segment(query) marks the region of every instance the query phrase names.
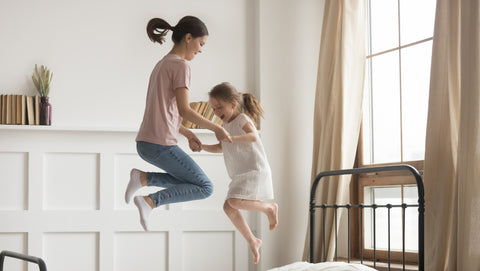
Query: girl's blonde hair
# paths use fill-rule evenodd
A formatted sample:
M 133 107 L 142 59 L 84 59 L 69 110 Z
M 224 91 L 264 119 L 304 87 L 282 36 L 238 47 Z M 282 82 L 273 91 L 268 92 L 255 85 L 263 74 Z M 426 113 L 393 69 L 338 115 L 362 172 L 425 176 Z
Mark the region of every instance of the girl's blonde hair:
M 238 92 L 234 86 L 227 82 L 222 83 L 217 85 L 208 93 L 209 97 L 222 100 L 226 102 L 232 102 L 236 101 L 240 112 L 247 114 L 255 123 L 258 128 L 259 119 L 264 116 L 264 112 L 259 102 L 255 97 L 255 96 L 249 93 L 242 93 Z

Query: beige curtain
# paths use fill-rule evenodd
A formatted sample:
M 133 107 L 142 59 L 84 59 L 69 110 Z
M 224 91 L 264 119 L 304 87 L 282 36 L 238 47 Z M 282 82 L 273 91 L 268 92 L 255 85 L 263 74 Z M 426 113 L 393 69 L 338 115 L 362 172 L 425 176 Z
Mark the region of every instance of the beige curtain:
M 426 207 L 425 228 L 425 266 L 427 270 L 480 270 L 480 134 L 479 130 L 480 118 L 480 8 L 478 0 L 438 0 L 437 4 L 433 45 L 431 78 L 424 175 Z
M 365 66 L 365 38 L 366 4 L 365 0 L 340 0 L 336 1 L 325 1 L 325 5 L 320 50 L 315 103 L 312 179 L 320 172 L 328 170 L 335 170 L 353 167 L 358 141 L 361 119 L 361 110 L 363 93 Z M 326 182 L 320 183 L 317 194 L 317 203 L 342 203 L 348 200 L 349 177 L 335 177 Z M 326 230 L 327 234 L 327 258 L 331 260 L 334 256 L 334 213 L 330 211 L 327 215 Z M 316 242 L 315 254 L 317 262 L 323 254 L 322 242 Z M 308 234 L 304 252 L 304 259 L 308 260 L 309 250 L 309 239 Z M 316 221 L 316 232 L 319 237 L 321 230 L 321 221 Z

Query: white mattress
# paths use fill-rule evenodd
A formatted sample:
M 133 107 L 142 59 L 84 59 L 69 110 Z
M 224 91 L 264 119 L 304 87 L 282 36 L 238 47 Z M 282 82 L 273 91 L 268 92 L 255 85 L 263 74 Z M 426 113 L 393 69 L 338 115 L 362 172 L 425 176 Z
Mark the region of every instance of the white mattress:
M 347 271 L 351 270 L 358 271 L 358 270 L 365 271 L 375 271 L 375 269 L 359 264 L 350 264 L 342 262 L 326 262 L 318 263 L 314 264 L 306 262 L 296 262 L 291 264 L 284 266 L 276 268 L 270 269 L 267 271 Z

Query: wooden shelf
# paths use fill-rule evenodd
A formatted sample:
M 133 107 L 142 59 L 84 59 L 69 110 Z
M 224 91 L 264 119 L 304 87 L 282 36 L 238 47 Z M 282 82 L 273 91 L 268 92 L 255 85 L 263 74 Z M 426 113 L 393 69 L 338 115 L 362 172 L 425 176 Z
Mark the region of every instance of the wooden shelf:
M 59 131 L 66 132 L 64 131 L 81 132 L 110 132 L 131 133 L 137 133 L 139 128 L 127 127 L 76 127 L 60 126 L 30 125 L 0 125 L 0 130 L 25 131 Z M 191 129 L 194 133 L 199 134 L 213 134 L 213 132 L 209 130 L 205 129 Z

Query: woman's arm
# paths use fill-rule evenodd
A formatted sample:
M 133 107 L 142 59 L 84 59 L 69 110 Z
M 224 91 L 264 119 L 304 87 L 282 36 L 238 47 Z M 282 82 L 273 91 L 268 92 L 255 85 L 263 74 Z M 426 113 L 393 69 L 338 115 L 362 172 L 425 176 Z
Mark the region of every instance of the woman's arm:
M 177 102 L 177 106 L 180 114 L 183 118 L 188 120 L 200 126 L 210 130 L 214 132 L 216 136 L 219 141 L 224 141 L 231 142 L 230 135 L 220 126 L 208 120 L 198 113 L 192 109 L 189 104 L 189 100 L 188 89 L 184 87 L 175 89 L 175 94 Z
M 246 134 L 241 135 L 231 136 L 232 140 L 232 142 L 253 142 L 257 141 L 257 136 L 255 132 L 255 128 L 256 129 L 250 122 L 247 122 L 242 128 L 245 133 Z
M 213 153 L 222 153 L 222 147 L 221 143 L 217 143 L 219 144 L 209 145 L 202 145 L 202 150 Z

